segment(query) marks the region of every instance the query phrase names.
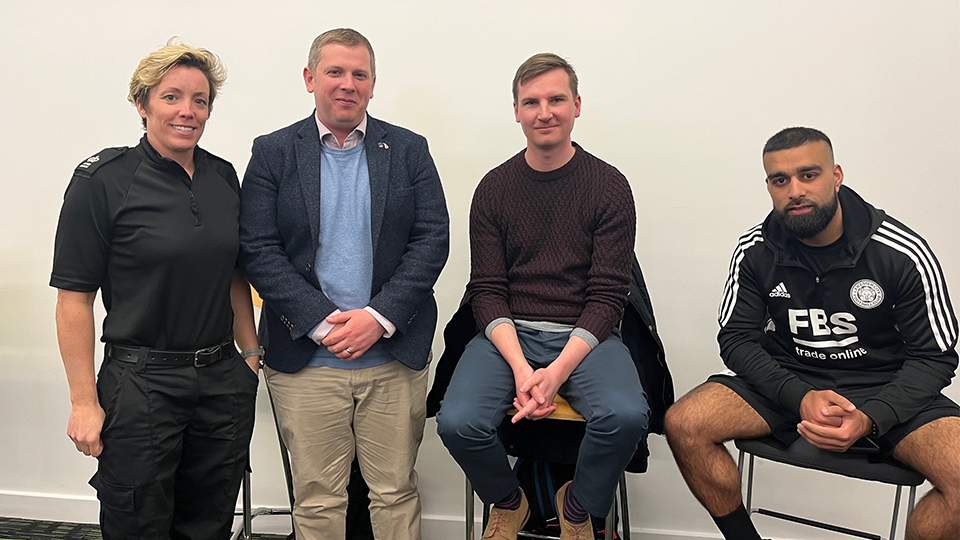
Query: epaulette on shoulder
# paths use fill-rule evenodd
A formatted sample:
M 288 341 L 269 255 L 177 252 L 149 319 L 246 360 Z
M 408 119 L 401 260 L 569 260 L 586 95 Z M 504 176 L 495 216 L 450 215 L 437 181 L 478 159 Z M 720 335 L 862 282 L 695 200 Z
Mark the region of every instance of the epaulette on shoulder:
M 227 160 L 210 152 L 206 150 L 203 150 L 206 156 L 212 160 L 215 161 L 226 164 L 230 164 Z
M 107 148 L 88 158 L 79 164 L 74 171 L 74 175 L 78 175 L 91 177 L 95 171 L 106 163 L 120 157 L 130 149 L 129 147 L 113 147 Z
M 218 169 L 222 168 L 223 170 L 232 171 L 234 170 L 233 166 L 230 162 L 223 158 L 209 152 L 205 152 L 207 157 L 214 165 Z

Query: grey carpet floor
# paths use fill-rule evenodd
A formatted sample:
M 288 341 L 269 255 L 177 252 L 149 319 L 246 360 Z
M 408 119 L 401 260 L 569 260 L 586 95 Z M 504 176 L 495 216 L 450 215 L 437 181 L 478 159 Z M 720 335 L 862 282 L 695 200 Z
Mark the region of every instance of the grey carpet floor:
M 96 525 L 46 521 L 41 521 L 0 517 L 0 540 L 31 540 L 35 539 L 42 540 L 52 539 L 75 540 L 101 540 L 101 535 L 99 529 Z M 253 538 L 257 540 L 283 540 L 285 536 L 260 534 L 254 533 Z

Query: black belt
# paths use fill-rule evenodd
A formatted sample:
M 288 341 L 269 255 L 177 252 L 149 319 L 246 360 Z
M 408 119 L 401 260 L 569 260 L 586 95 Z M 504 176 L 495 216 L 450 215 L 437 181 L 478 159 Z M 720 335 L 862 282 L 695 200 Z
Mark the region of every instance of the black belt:
M 181 364 L 192 365 L 196 367 L 202 367 L 237 354 L 232 338 L 217 345 L 197 350 L 183 351 L 176 351 L 152 349 L 124 346 L 107 343 L 105 347 L 105 357 L 122 362 L 135 363 L 139 361 L 142 351 L 146 356 L 145 361 L 149 363 L 173 365 Z

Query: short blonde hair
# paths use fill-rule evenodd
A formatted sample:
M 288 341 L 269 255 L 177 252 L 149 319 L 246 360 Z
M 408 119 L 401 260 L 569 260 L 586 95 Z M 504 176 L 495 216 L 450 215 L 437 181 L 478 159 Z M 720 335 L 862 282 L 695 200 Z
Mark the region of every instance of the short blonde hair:
M 325 32 L 319 35 L 313 42 L 309 51 L 307 68 L 313 73 L 320 60 L 321 52 L 322 47 L 329 44 L 340 44 L 348 47 L 365 46 L 369 52 L 370 58 L 370 75 L 373 79 L 376 75 L 376 67 L 374 51 L 371 44 L 364 36 L 354 29 L 346 28 L 337 28 Z
M 553 53 L 538 53 L 527 59 L 518 69 L 513 80 L 513 94 L 514 102 L 518 101 L 519 91 L 519 86 L 533 78 L 540 75 L 556 69 L 562 69 L 568 74 L 569 80 L 569 84 L 574 100 L 578 95 L 578 79 L 575 71 L 572 65 L 561 57 Z
M 206 77 L 210 85 L 208 107 L 211 112 L 218 91 L 226 81 L 226 69 L 221 62 L 218 56 L 203 48 L 195 48 L 185 44 L 176 36 L 169 39 L 166 45 L 153 52 L 140 61 L 131 78 L 129 86 L 128 101 L 135 105 L 146 107 L 149 90 L 158 84 L 169 70 L 177 66 L 183 66 L 194 67 L 201 70 Z M 146 126 L 145 118 L 142 123 Z

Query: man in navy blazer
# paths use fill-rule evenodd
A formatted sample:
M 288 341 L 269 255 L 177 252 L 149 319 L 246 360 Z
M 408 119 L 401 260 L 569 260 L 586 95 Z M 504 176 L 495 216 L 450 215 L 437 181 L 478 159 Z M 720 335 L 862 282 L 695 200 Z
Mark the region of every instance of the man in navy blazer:
M 427 368 L 438 314 L 432 288 L 449 254 L 448 217 L 440 179 L 423 137 L 368 116 L 366 110 L 376 80 L 374 51 L 365 37 L 350 28 L 323 32 L 313 43 L 304 76 L 307 90 L 315 96 L 316 114 L 255 141 L 242 186 L 241 239 L 242 264 L 250 281 L 265 301 L 261 318 L 266 378 L 271 390 L 284 443 L 290 449 L 296 504 L 293 512 L 297 538 L 344 538 L 349 468 L 355 453 L 370 490 L 372 526 L 377 539 L 420 539 L 420 506 L 414 465 L 424 426 Z

